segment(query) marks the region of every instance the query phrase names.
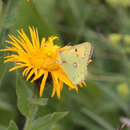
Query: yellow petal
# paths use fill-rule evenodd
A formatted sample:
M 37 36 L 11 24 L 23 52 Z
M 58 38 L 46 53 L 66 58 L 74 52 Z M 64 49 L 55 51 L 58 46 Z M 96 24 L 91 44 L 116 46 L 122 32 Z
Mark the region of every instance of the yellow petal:
M 27 80 L 29 80 L 34 73 L 35 72 L 33 68 L 29 73 L 26 79 Z
M 44 38 L 42 38 L 41 47 L 42 49 L 44 47 L 46 39 Z
M 53 36 L 49 37 L 47 42 L 46 42 L 49 46 L 53 46 L 54 43 L 52 42 L 56 39 L 58 39 L 58 37 L 56 36 Z
M 34 48 L 39 48 L 40 46 L 39 37 L 38 36 L 38 32 L 36 28 L 36 32 L 33 26 L 33 28 L 29 27 L 30 32 L 32 41 L 32 44 Z
M 46 73 L 45 73 L 40 86 L 40 96 L 41 98 L 44 90 L 46 80 L 48 76 L 48 72 Z
M 83 87 L 82 83 L 79 84 L 81 88 Z
M 63 81 L 60 80 L 59 82 L 60 88 L 61 92 L 63 88 Z
M 60 80 L 73 89 L 74 87 L 75 89 L 75 85 L 73 85 L 71 81 L 69 79 L 65 74 L 62 74 L 62 72 L 56 72 Z
M 33 79 L 32 78 L 31 83 L 39 78 L 44 74 L 47 73 L 43 70 L 38 70 L 40 71 L 36 74 L 35 75 Z
M 53 89 L 54 87 L 53 93 L 54 93 L 54 89 L 55 90 L 57 94 L 57 98 L 60 99 L 61 96 L 60 93 L 61 88 L 60 90 L 60 85 L 58 81 L 58 78 L 55 72 L 50 73 L 52 74 L 53 84 Z M 54 94 L 52 94 L 52 98 L 54 95 Z
M 17 66 L 16 66 L 12 68 L 9 70 L 10 72 L 15 70 L 21 68 L 25 67 L 27 65 L 19 65 Z

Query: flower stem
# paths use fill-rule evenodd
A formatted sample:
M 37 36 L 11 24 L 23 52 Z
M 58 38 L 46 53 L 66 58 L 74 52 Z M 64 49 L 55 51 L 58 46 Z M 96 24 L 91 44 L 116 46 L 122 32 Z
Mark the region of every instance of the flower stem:
M 38 106 L 35 104 L 30 104 L 30 109 L 29 114 L 27 118 L 25 123 L 24 130 L 30 130 L 32 123 L 33 119 L 34 120 L 37 110 Z M 34 87 L 34 93 L 32 98 L 37 98 L 36 93 L 36 87 Z
M 37 106 L 33 104 L 33 106 L 31 103 L 30 113 L 29 111 L 29 116 L 27 117 L 25 125 L 24 130 L 30 130 L 32 123 L 33 120 L 35 116 L 37 110 Z

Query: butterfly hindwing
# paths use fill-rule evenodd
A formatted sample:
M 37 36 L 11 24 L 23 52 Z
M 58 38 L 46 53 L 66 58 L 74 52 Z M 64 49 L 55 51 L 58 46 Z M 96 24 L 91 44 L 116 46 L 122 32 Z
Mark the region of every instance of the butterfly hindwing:
M 67 75 L 72 82 L 72 83 L 76 85 L 80 83 L 84 80 L 85 80 L 85 78 L 87 74 L 87 65 L 89 62 L 89 60 L 92 54 L 92 45 L 90 43 L 86 42 L 84 43 L 82 43 L 78 45 L 73 46 L 67 49 L 60 53 L 59 64 L 60 62 L 61 66 L 64 70 Z

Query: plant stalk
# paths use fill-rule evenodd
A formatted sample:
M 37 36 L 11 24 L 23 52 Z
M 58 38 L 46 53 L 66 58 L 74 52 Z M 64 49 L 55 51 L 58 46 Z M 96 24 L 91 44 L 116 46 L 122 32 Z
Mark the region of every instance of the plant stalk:
M 35 117 L 37 110 L 38 106 L 35 104 L 30 104 L 30 109 L 29 114 L 27 118 L 25 123 L 24 130 L 30 130 L 32 125 L 32 123 Z M 36 88 L 34 85 L 34 92 L 32 98 L 37 98 L 36 92 Z

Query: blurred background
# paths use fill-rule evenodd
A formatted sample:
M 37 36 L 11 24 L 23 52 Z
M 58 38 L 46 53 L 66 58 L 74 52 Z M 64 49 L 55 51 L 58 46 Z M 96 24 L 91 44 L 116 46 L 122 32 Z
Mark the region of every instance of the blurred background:
M 3 48 L 8 44 L 4 41 L 8 39 L 8 33 L 16 34 L 16 30 L 23 28 L 29 37 L 28 26 L 33 26 L 38 28 L 39 35 L 40 39 L 53 35 L 59 36 L 60 40 L 55 43 L 62 46 L 63 46 L 69 43 L 72 45 L 78 44 L 85 41 L 91 42 L 94 47 L 93 62 L 88 65 L 88 78 L 86 79 L 88 87 L 80 88 L 78 94 L 74 91 L 68 91 L 67 86 L 65 86 L 62 92 L 60 101 L 55 97 L 51 99 L 50 96 L 52 88 L 51 83 L 46 84 L 46 92 L 42 95 L 49 98 L 47 105 L 39 108 L 37 116 L 38 117 L 54 112 L 62 112 L 67 111 L 70 113 L 54 125 L 53 130 L 116 130 L 122 124 L 120 120 L 121 117 L 130 117 L 130 78 L 129 80 L 130 72 L 130 31 L 130 0 L 31 0 L 28 2 L 25 0 L 0 0 L 0 48 Z M 4 130 L 8 125 L 10 120 L 14 120 L 21 130 L 25 121 L 24 116 L 19 111 L 17 107 L 16 84 L 16 71 L 12 72 L 8 72 L 9 68 L 14 64 L 3 64 L 3 56 L 7 55 L 7 53 L 1 53 L 0 57 L 0 130 Z M 129 130 L 130 128 L 126 127 L 122 130 Z

